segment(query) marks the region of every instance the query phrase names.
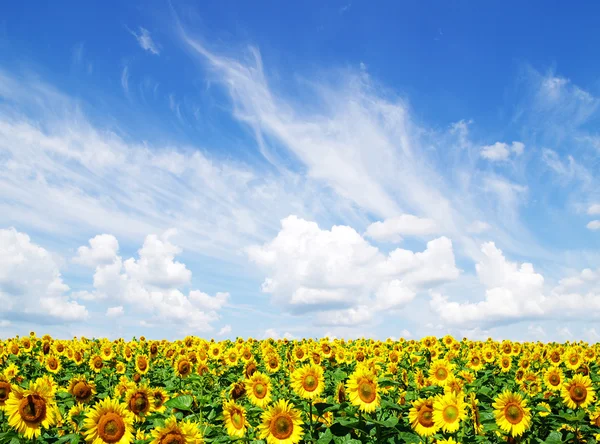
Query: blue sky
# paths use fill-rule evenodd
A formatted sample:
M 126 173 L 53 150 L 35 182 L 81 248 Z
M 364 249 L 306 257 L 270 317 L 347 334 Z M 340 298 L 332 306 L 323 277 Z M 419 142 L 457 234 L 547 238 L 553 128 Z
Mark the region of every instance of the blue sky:
M 364 3 L 352 2 L 216 2 L 154 2 L 49 5 L 9 5 L 0 18 L 0 335 L 9 336 L 34 330 L 59 335 L 177 337 L 188 334 L 216 337 L 256 336 L 420 337 L 428 334 L 537 340 L 598 340 L 594 325 L 600 315 L 599 66 L 594 18 L 600 7 L 591 3 L 570 9 L 558 2 L 475 4 L 471 2 Z

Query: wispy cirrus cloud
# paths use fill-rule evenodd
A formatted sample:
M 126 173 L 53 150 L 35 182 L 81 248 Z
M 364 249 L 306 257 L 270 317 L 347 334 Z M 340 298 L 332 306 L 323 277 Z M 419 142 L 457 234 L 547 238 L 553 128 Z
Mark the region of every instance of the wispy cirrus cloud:
M 138 32 L 128 29 L 129 31 L 136 39 L 141 48 L 155 55 L 159 55 L 160 51 L 158 46 L 153 40 L 150 32 L 145 28 L 140 26 Z

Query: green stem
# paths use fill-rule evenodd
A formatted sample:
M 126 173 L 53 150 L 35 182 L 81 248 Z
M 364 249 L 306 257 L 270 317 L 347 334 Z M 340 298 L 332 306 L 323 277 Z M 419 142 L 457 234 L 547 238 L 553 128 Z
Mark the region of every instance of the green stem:
M 313 443 L 315 441 L 314 436 L 313 414 L 313 404 L 312 400 L 309 400 L 309 406 L 310 414 L 309 412 L 310 426 L 310 435 Z

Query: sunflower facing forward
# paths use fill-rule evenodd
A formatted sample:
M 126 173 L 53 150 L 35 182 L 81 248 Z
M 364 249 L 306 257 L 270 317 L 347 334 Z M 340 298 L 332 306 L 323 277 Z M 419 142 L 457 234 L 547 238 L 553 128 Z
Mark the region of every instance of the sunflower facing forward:
M 575 409 L 579 407 L 584 408 L 588 407 L 595 399 L 595 392 L 592 386 L 591 379 L 587 376 L 576 374 L 572 379 L 564 384 L 561 389 L 561 393 L 563 400 L 568 407 L 572 409 Z
M 88 382 L 85 376 L 81 375 L 76 375 L 70 380 L 68 390 L 69 393 L 74 396 L 76 402 L 81 403 L 88 403 L 93 397 L 96 393 L 96 384 L 92 381 Z
M 245 411 L 244 407 L 240 406 L 234 400 L 228 400 L 223 405 L 223 412 L 225 427 L 228 435 L 232 437 L 243 438 L 249 425 L 246 419 Z
M 439 429 L 433 418 L 433 407 L 434 401 L 431 399 L 418 399 L 413 401 L 413 405 L 409 411 L 409 419 L 412 429 L 421 436 L 430 436 L 436 433 Z
M 262 414 L 261 419 L 261 423 L 258 427 L 259 433 L 261 439 L 266 439 L 267 444 L 295 444 L 299 442 L 303 436 L 302 421 L 300 412 L 292 407 L 286 400 L 281 399 Z
M 255 406 L 263 408 L 271 402 L 271 383 L 269 377 L 258 371 L 246 380 L 246 393 L 249 399 Z
M 467 414 L 466 407 L 462 394 L 451 392 L 443 396 L 439 396 L 434 400 L 433 409 L 433 419 L 437 427 L 441 428 L 444 432 L 448 432 L 452 433 L 458 430 L 460 426 L 460 421 L 466 418 Z
M 136 422 L 143 422 L 146 415 L 154 410 L 154 398 L 150 389 L 146 385 L 142 384 L 138 386 L 130 388 L 125 395 L 125 400 L 127 404 L 127 407 L 134 415 Z
M 380 405 L 381 399 L 379 392 L 378 385 L 377 376 L 372 372 L 363 366 L 359 366 L 350 377 L 346 385 L 346 394 L 352 404 L 359 407 L 360 410 L 364 412 L 373 412 Z
M 21 435 L 28 439 L 40 437 L 42 428 L 48 429 L 56 424 L 60 418 L 60 412 L 55 404 L 54 395 L 54 388 L 48 386 L 47 382 L 43 378 L 39 378 L 34 382 L 30 382 L 29 388 L 25 390 L 17 386 L 13 386 L 5 405 L 5 412 L 8 417 L 8 424 L 15 429 Z
M 504 432 L 508 433 L 513 437 L 522 435 L 531 425 L 531 412 L 521 394 L 517 393 L 512 393 L 507 389 L 498 396 L 493 404 L 495 420 L 497 424 Z
M 178 422 L 174 415 L 165 420 L 165 426 L 155 428 L 152 432 L 153 439 L 150 444 L 195 444 L 202 441 L 198 427 L 196 423 L 185 421 Z
M 132 413 L 128 411 L 126 405 L 110 398 L 105 398 L 91 408 L 87 414 L 83 424 L 85 438 L 88 443 L 97 444 L 130 444 L 133 440 L 133 423 L 134 417 Z
M 294 371 L 291 376 L 291 385 L 294 391 L 301 397 L 305 399 L 313 399 L 319 396 L 324 389 L 324 374 L 322 366 L 312 364 L 308 364 Z

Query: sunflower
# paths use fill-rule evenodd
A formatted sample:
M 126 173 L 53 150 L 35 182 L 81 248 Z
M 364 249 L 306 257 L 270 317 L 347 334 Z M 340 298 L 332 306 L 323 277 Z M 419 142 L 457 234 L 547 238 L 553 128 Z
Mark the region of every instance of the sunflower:
M 244 369 L 244 374 L 246 378 L 250 377 L 257 371 L 258 367 L 256 362 L 254 359 L 250 359 L 250 360 L 246 362 Z
M 224 422 L 228 435 L 232 437 L 243 438 L 249 425 L 246 419 L 244 406 L 237 405 L 235 401 L 231 400 L 225 402 L 223 405 Z
M 511 357 L 506 355 L 502 355 L 498 360 L 498 364 L 502 373 L 506 373 L 510 371 L 512 366 L 512 361 Z
M 522 435 L 531 425 L 531 416 L 530 409 L 526 407 L 527 403 L 519 393 L 515 393 L 505 390 L 497 397 L 492 405 L 494 409 L 494 414 L 497 424 L 504 432 L 509 433 L 513 437 Z
M 89 365 L 91 369 L 92 370 L 96 373 L 99 373 L 102 369 L 104 365 L 104 361 L 102 359 L 99 355 L 94 355 L 90 358 L 89 363 Z
M 151 391 L 147 386 L 142 384 L 136 387 L 130 388 L 125 395 L 125 400 L 127 404 L 127 408 L 135 415 L 135 421 L 144 421 L 144 416 L 153 411 L 154 403 L 154 398 Z
M 105 343 L 101 348 L 100 355 L 104 361 L 110 361 L 114 356 L 114 352 L 113 345 L 110 343 Z
M 239 359 L 239 355 L 238 351 L 234 348 L 229 348 L 225 354 L 225 361 L 226 365 L 231 366 L 236 366 L 238 363 Z
M 6 380 L 10 382 L 14 380 L 19 373 L 19 369 L 16 365 L 11 363 L 5 368 L 3 372 L 3 376 L 7 379 Z
M 197 367 L 196 369 L 196 373 L 200 376 L 202 376 L 208 373 L 210 373 L 210 370 L 207 364 L 203 362 L 200 362 Z
M 121 375 L 125 373 L 126 369 L 126 367 L 124 363 L 122 362 L 118 362 L 115 366 L 115 371 L 116 373 Z
M 360 410 L 366 412 L 373 412 L 380 405 L 381 399 L 378 388 L 377 376 L 372 372 L 363 366 L 359 366 L 350 377 L 346 385 L 346 392 L 349 399 L 352 404 L 359 407 Z
M 58 373 L 59 372 L 61 368 L 61 364 L 60 360 L 57 356 L 53 355 L 50 355 L 46 357 L 45 362 L 45 368 L 50 372 L 54 373 Z
M 577 374 L 569 381 L 564 383 L 561 389 L 561 394 L 564 402 L 569 408 L 574 409 L 579 408 L 577 407 L 585 408 L 595 401 L 595 390 L 593 389 L 591 379 L 587 376 Z
M 325 388 L 323 367 L 312 364 L 308 364 L 294 371 L 291 376 L 291 385 L 293 390 L 301 397 L 305 399 L 313 399 L 319 396 Z
M 175 371 L 177 375 L 181 378 L 186 378 L 192 373 L 194 369 L 192 364 L 186 356 L 182 356 L 177 359 L 175 366 Z
M 96 393 L 96 384 L 92 381 L 88 382 L 85 376 L 81 375 L 76 375 L 69 381 L 69 385 L 67 390 L 70 394 L 74 396 L 76 402 L 81 403 L 88 403 L 93 397 Z
M 443 431 L 452 433 L 457 431 L 460 425 L 460 421 L 466 418 L 467 414 L 466 407 L 462 394 L 461 395 L 454 393 L 448 393 L 443 396 L 438 396 L 434 399 L 433 408 L 433 419 L 437 427 L 442 429 Z
M 596 427 L 600 427 L 600 408 L 598 407 L 597 407 L 588 412 L 588 413 L 590 421 L 590 424 L 596 426 Z
M 93 407 L 88 412 L 83 423 L 84 433 L 85 438 L 88 443 L 97 444 L 127 444 L 133 441 L 133 422 L 134 418 L 132 413 L 128 411 L 126 405 L 107 397 L 101 400 Z
M 545 417 L 551 414 L 551 407 L 548 403 L 544 402 L 540 402 L 537 406 L 542 408 L 539 410 L 538 411 L 539 416 L 541 417 Z
M 479 435 L 483 435 L 484 431 L 483 425 L 482 425 L 480 417 L 479 406 L 478 407 L 479 402 L 476 398 L 476 394 L 472 391 L 469 395 L 469 399 L 471 411 L 471 418 L 473 422 L 473 426 L 475 434 Z
M 295 345 L 292 351 L 292 357 L 293 357 L 295 361 L 302 361 L 306 360 L 308 356 L 306 352 L 306 350 L 304 346 L 300 344 L 296 344 L 298 345 Z
M 444 386 L 446 383 L 448 378 L 451 376 L 453 368 L 452 364 L 444 360 L 435 360 L 430 364 L 429 371 L 429 377 L 430 381 L 439 386 Z
M 135 357 L 135 368 L 138 373 L 142 375 L 147 374 L 150 369 L 150 366 L 148 356 L 144 354 L 140 354 Z
M 259 407 L 264 408 L 271 400 L 271 382 L 268 376 L 258 371 L 245 381 L 246 388 L 246 392 L 251 403 Z
M 67 414 L 69 425 L 72 427 L 73 431 L 78 432 L 80 428 L 79 422 L 78 418 L 79 418 L 83 415 L 84 417 L 87 412 L 86 407 L 82 404 L 75 404 L 69 410 Z
M 582 359 L 577 350 L 573 349 L 566 353 L 566 354 L 563 358 L 563 362 L 564 362 L 567 368 L 574 371 L 578 369 L 582 362 Z
M 230 395 L 234 401 L 236 401 L 241 398 L 246 394 L 246 387 L 244 382 L 242 381 L 237 381 L 239 382 L 234 383 L 231 388 L 229 392 Z
M 54 395 L 55 387 L 49 387 L 46 381 L 39 377 L 35 382 L 29 382 L 29 388 L 25 390 L 17 386 L 12 387 L 9 397 L 5 404 L 4 410 L 8 418 L 8 424 L 27 439 L 32 439 L 40 436 L 42 427 L 47 429 L 57 424 L 60 417 L 60 412 L 55 404 Z
M 287 400 L 281 399 L 261 415 L 261 423 L 258 427 L 259 435 L 261 439 L 266 439 L 267 444 L 296 444 L 301 440 L 304 433 L 302 427 L 303 423 L 300 412 L 292 407 Z
M 218 360 L 221 356 L 223 348 L 222 344 L 218 343 L 212 343 L 209 350 L 209 355 L 210 359 L 214 360 Z
M 265 364 L 266 368 L 270 373 L 274 373 L 278 371 L 280 369 L 281 365 L 281 360 L 278 354 L 274 353 L 270 353 L 266 358 L 265 360 Z
M 4 407 L 7 401 L 12 390 L 10 382 L 9 382 L 5 380 L 0 377 L 0 411 L 4 410 Z
M 154 401 L 153 407 L 153 411 L 161 413 L 165 411 L 167 407 L 163 404 L 169 399 L 167 392 L 163 388 L 157 387 L 152 389 L 152 394 Z
M 421 436 L 430 436 L 436 433 L 439 429 L 433 418 L 433 400 L 429 399 L 420 399 L 413 401 L 413 405 L 409 411 L 409 421 L 413 430 Z
M 201 437 L 200 432 L 196 423 L 188 421 L 182 421 L 178 422 L 174 415 L 166 419 L 163 427 L 157 427 L 151 432 L 153 439 L 150 444 L 195 444 L 201 441 Z
M 564 377 L 563 373 L 561 369 L 557 367 L 550 367 L 544 374 L 543 379 L 546 386 L 549 390 L 555 391 L 559 391 L 564 381 Z

